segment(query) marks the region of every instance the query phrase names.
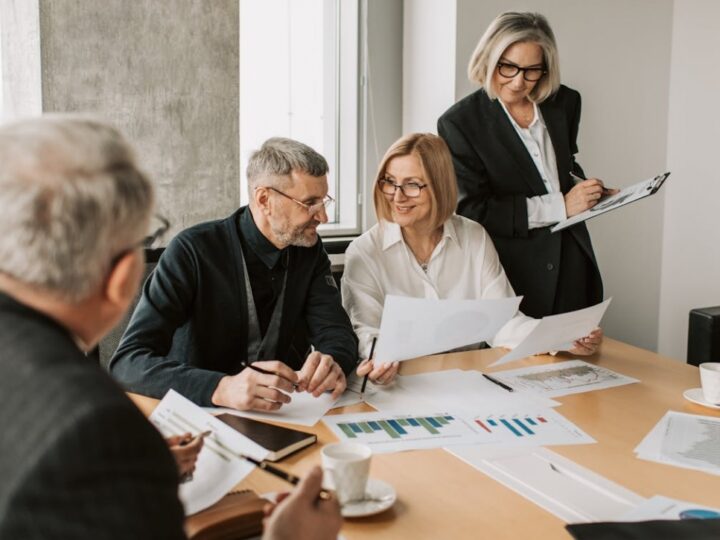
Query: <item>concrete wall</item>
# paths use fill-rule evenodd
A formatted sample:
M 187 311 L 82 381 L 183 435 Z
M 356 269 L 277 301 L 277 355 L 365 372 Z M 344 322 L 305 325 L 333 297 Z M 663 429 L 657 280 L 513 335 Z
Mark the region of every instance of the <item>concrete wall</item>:
M 720 305 L 720 178 L 717 162 L 718 144 L 720 140 L 720 112 L 715 104 L 720 93 L 720 76 L 714 66 L 720 44 L 718 25 L 720 18 L 720 3 L 713 0 L 684 0 L 675 4 L 673 31 L 668 142 L 668 168 L 673 172 L 665 187 L 665 220 L 664 224 L 660 315 L 659 352 L 680 359 L 686 358 L 688 311 L 693 308 Z
M 174 232 L 195 223 L 230 213 L 239 205 L 238 96 L 238 0 L 213 0 L 212 4 L 190 0 L 135 0 L 131 2 L 120 0 L 92 1 L 40 0 L 39 19 L 40 23 L 43 111 L 89 111 L 98 113 L 115 123 L 136 143 L 142 162 L 158 187 L 159 210 L 171 220 Z
M 473 90 L 465 75 L 468 59 L 483 31 L 496 15 L 507 10 L 536 11 L 544 14 L 550 21 L 558 42 L 563 82 L 581 92 L 583 99 L 583 114 L 580 129 L 578 158 L 587 173 L 603 179 L 611 186 L 626 186 L 664 171 L 666 167 L 666 143 L 673 1 L 669 0 L 652 0 L 589 2 L 566 0 L 509 1 L 505 0 L 457 0 L 456 99 Z M 609 336 L 652 350 L 657 346 L 661 257 L 663 226 L 663 194 L 588 222 L 605 285 L 605 297 L 614 297 L 602 326 Z

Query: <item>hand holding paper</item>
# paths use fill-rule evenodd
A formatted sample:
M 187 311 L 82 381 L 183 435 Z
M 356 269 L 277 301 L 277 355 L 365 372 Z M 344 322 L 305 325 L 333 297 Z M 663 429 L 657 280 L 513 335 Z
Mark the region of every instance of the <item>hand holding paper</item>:
M 571 312 L 545 317 L 537 325 L 517 347 L 495 362 L 491 366 L 501 365 L 521 358 L 554 350 L 572 350 L 575 341 L 591 333 L 599 324 L 611 300 L 611 298 L 601 303 L 591 307 Z

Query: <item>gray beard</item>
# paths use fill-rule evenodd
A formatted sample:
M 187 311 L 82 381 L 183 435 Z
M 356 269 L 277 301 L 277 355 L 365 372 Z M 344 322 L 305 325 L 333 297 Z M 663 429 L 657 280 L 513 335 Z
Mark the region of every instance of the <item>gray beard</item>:
M 280 243 L 287 246 L 310 247 L 314 246 L 317 242 L 318 236 L 316 235 L 314 239 L 308 238 L 304 235 L 305 228 L 289 231 L 278 228 L 271 224 L 271 229 Z

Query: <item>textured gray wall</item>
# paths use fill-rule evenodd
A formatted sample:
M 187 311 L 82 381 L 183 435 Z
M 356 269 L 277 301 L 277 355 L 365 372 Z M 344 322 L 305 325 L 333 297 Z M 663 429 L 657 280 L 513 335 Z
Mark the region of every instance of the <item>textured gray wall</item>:
M 171 220 L 174 232 L 195 223 L 228 214 L 239 206 L 239 153 L 238 136 L 239 71 L 238 0 L 215 0 L 208 2 L 193 0 L 40 0 L 40 21 L 43 111 L 88 111 L 101 114 L 121 128 L 135 143 L 142 163 L 158 187 L 159 211 Z

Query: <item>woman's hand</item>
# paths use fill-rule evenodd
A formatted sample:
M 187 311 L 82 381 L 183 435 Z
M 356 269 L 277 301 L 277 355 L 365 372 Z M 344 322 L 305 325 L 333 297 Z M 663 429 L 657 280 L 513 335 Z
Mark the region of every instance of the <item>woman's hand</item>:
M 381 365 L 375 366 L 372 360 L 366 359 L 361 362 L 356 371 L 358 376 L 363 377 L 367 374 L 369 374 L 369 379 L 375 384 L 381 385 L 388 384 L 393 381 L 399 370 L 399 362 L 395 362 Z
M 605 190 L 604 186 L 602 181 L 596 178 L 591 178 L 578 183 L 564 196 L 565 202 L 566 214 L 568 218 L 572 217 L 593 207 L 604 194 L 613 194 L 610 192 L 617 192 L 617 190 Z
M 585 356 L 594 354 L 598 350 L 603 338 L 603 332 L 601 328 L 595 328 L 589 335 L 574 342 L 574 347 L 569 352 L 573 354 Z

